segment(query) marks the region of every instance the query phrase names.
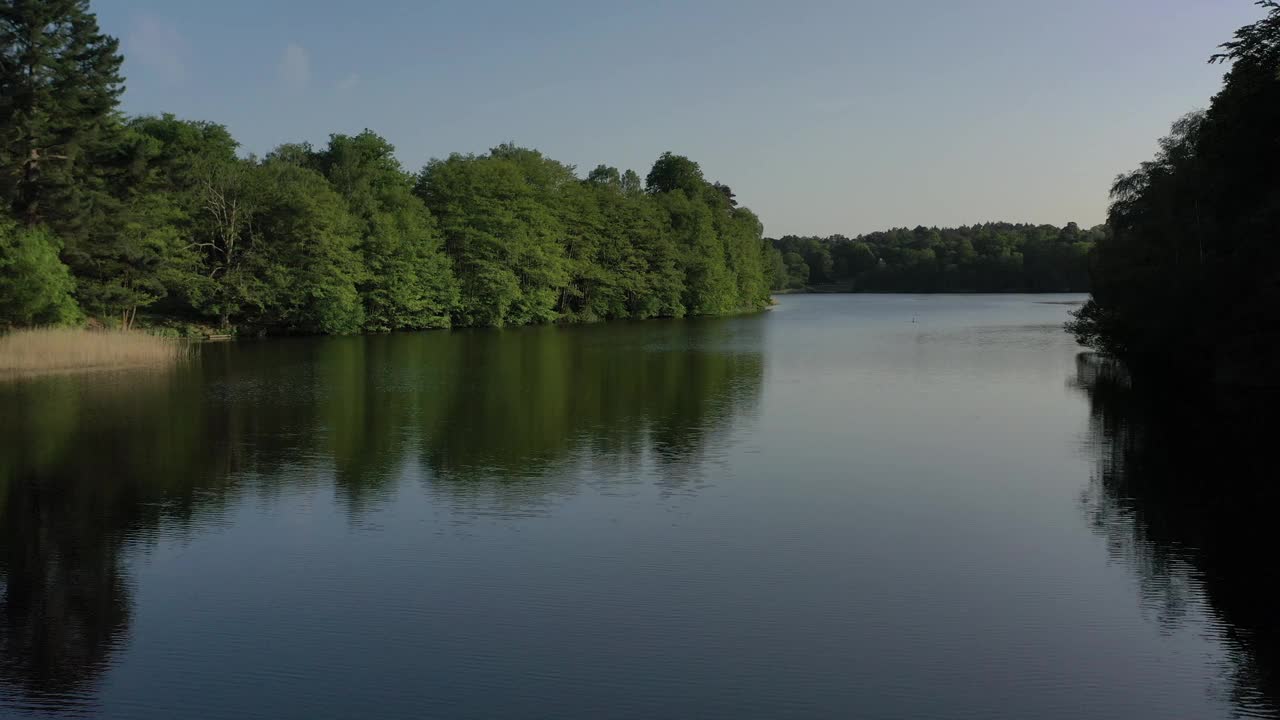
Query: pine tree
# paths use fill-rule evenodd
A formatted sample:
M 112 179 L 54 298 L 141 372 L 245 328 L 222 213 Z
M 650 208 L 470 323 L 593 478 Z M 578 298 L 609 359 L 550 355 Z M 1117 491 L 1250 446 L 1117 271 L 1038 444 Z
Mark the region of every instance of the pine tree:
M 102 34 L 86 0 L 6 0 L 0 3 L 0 169 L 0 195 L 18 220 L 29 227 L 46 223 L 66 240 L 78 239 L 93 220 L 95 196 L 104 185 L 94 170 L 95 156 L 111 146 L 121 125 L 115 109 L 123 89 L 118 39 Z

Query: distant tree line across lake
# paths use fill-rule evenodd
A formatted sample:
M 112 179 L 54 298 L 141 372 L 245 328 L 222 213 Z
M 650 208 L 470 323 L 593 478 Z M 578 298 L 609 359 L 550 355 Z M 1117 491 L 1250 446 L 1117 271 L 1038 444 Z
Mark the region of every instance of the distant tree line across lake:
M 123 86 L 118 40 L 100 32 L 87 0 L 9 4 L 0 16 L 0 207 L 0 327 L 81 322 L 86 315 L 128 328 L 140 313 L 276 332 L 330 333 L 720 314 L 764 307 L 769 301 L 769 251 L 756 215 L 737 204 L 729 187 L 705 180 L 697 163 L 672 153 L 662 154 L 645 178 L 601 164 L 582 179 L 573 167 L 508 143 L 480 155 L 451 154 L 411 173 L 400 166 L 388 142 L 372 132 L 332 135 L 326 147 L 286 143 L 262 158 L 237 156 L 238 144 L 223 125 L 165 115 L 125 118 L 117 109 Z
M 791 235 L 770 241 L 773 247 L 770 262 L 772 287 L 777 290 L 836 285 L 838 290 L 877 292 L 1083 292 L 1089 289 L 1089 253 L 1106 234 L 1105 225 L 1083 230 L 1074 222 L 1061 228 L 1051 225 L 988 223 L 954 228 L 902 228 L 856 236 L 803 237 Z

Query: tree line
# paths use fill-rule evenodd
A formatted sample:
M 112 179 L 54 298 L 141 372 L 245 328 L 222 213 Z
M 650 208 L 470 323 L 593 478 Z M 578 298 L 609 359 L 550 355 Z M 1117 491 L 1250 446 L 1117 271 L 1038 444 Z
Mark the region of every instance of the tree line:
M 1086 230 L 1071 222 L 1061 228 L 1050 225 L 988 223 L 954 228 L 902 228 L 860 235 L 852 239 L 839 234 L 824 238 L 789 236 L 771 240 L 770 275 L 774 290 L 800 289 L 815 285 L 836 285 L 853 292 L 1086 292 L 1089 288 L 1089 252 L 1107 232 L 1102 225 Z
M 0 326 L 77 323 L 89 317 L 128 329 L 141 314 L 271 332 L 340 333 L 720 314 L 762 307 L 769 302 L 768 249 L 758 217 L 737 202 L 729 187 L 706 180 L 696 162 L 670 152 L 661 156 L 643 181 L 637 173 L 601 165 L 580 179 L 575 168 L 510 143 L 480 154 L 453 154 L 410 174 L 398 163 L 391 144 L 371 131 L 332 135 L 326 147 L 286 143 L 263 157 L 241 157 L 233 136 L 220 124 L 163 116 L 124 117 L 119 109 L 122 58 L 117 40 L 100 32 L 87 1 L 0 3 L 0 168 L 0 304 Z
M 1275 385 L 1280 365 L 1280 213 L 1280 3 L 1263 0 L 1264 18 L 1243 28 L 1210 61 L 1230 64 L 1221 88 L 1205 111 L 1193 112 L 1175 122 L 1153 159 L 1114 181 L 1108 220 L 1109 233 L 1098 244 L 1092 259 L 1093 296 L 1070 325 L 1081 342 L 1126 361 L 1138 378 L 1171 373 L 1235 383 Z

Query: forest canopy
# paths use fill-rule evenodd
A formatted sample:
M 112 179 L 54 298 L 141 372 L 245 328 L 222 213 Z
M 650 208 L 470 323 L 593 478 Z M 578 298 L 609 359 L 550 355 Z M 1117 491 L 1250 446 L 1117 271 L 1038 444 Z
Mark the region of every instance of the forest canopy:
M 572 167 L 516 145 L 501 145 L 482 155 L 455 154 L 412 172 L 400 166 L 391 144 L 373 132 L 331 135 L 327 145 L 285 144 L 263 157 L 243 157 L 234 138 L 223 125 L 167 115 L 124 117 L 118 107 L 124 89 L 118 40 L 100 32 L 87 0 L 8 4 L 0 17 L 0 155 L 0 195 L 0 327 L 79 322 L 86 316 L 128 329 L 142 315 L 266 332 L 339 333 L 717 314 L 763 308 L 769 301 L 769 250 L 756 215 L 737 204 L 729 187 L 706 180 L 697 162 L 669 152 L 659 157 L 643 183 L 637 172 L 600 165 L 582 179 Z
M 877 292 L 1081 292 L 1089 290 L 1088 253 L 1107 234 L 1104 226 L 1083 230 L 1072 222 L 1061 228 L 1050 225 L 988 223 L 954 228 L 901 228 L 848 238 L 839 234 L 825 238 L 788 236 L 772 241 L 771 278 L 773 289 L 797 289 L 811 286 L 834 285 L 842 290 Z

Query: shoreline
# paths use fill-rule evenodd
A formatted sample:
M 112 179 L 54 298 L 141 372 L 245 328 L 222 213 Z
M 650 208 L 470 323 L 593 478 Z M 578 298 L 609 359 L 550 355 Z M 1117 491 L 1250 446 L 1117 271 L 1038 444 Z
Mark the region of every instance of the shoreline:
M 986 295 L 1087 295 L 1091 292 L 1087 290 L 1053 290 L 1049 291 L 1005 290 L 929 291 L 923 290 L 901 291 L 832 289 L 820 286 L 814 286 L 801 289 L 789 289 L 772 291 L 772 296 L 791 295 L 948 295 L 963 296 Z

